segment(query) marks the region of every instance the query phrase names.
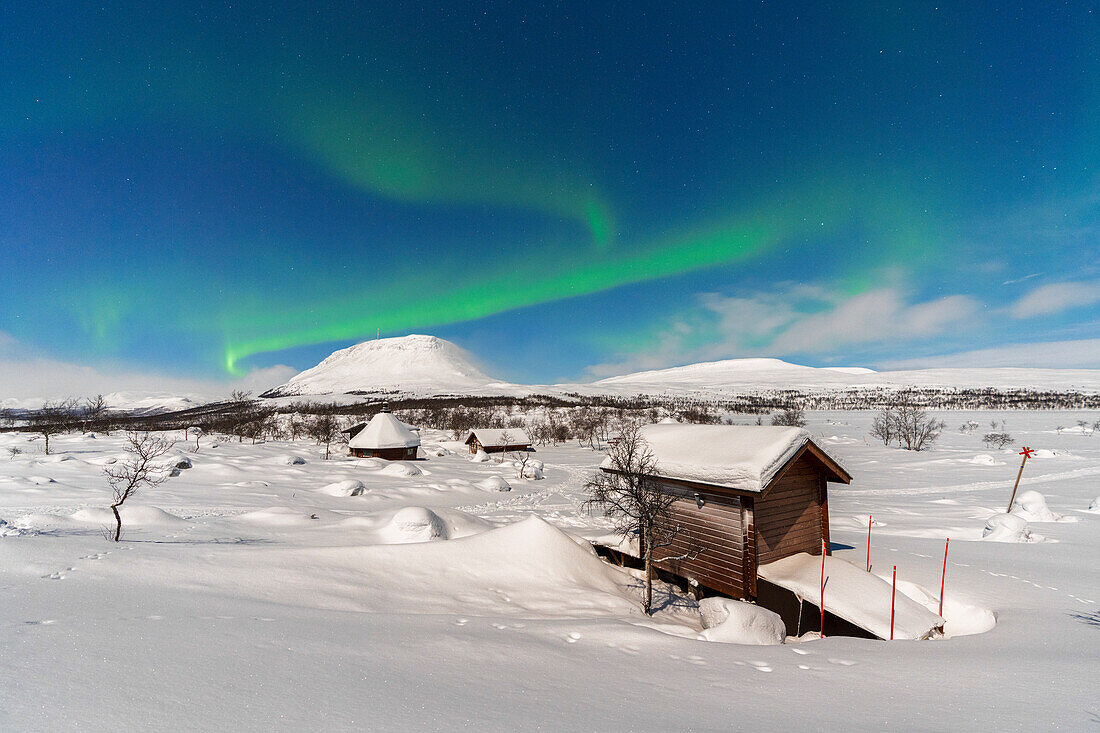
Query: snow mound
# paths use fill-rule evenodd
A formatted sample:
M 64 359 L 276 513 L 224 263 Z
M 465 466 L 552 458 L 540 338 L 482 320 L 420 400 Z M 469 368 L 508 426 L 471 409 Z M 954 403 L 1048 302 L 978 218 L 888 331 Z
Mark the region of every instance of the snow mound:
M 704 598 L 699 604 L 704 630 L 701 637 L 709 641 L 755 645 L 768 645 L 783 644 L 786 634 L 785 624 L 779 615 L 769 610 L 751 603 L 720 597 Z
M 1018 516 L 1028 522 L 1057 522 L 1063 519 L 1062 515 L 1053 512 L 1048 508 L 1044 495 L 1037 491 L 1030 490 L 1019 493 L 1013 503 L 1012 514 Z
M 182 454 L 171 458 L 167 465 L 172 468 L 179 469 L 184 469 L 184 470 L 192 468 L 192 462 L 190 458 Z
M 450 539 L 450 534 L 447 525 L 441 517 L 431 510 L 424 507 L 405 507 L 395 514 L 386 528 L 382 531 L 382 535 L 392 543 L 408 543 Z
M 345 497 L 360 496 L 367 490 L 361 481 L 351 479 L 335 482 L 327 485 L 317 490 L 317 492 L 331 496 Z
M 124 505 L 119 510 L 124 527 L 128 525 L 147 526 L 174 525 L 186 525 L 188 521 L 154 506 Z M 109 508 L 86 508 L 75 512 L 71 515 L 71 519 L 80 522 L 97 524 L 101 525 L 114 524 L 115 520 L 113 513 Z
M 275 457 L 274 461 L 279 464 L 286 465 L 302 465 L 307 463 L 304 457 L 293 455 L 281 455 Z
M 281 506 L 276 506 L 265 509 L 241 514 L 237 518 L 247 522 L 271 526 L 303 526 L 315 523 L 323 516 L 327 519 L 332 517 L 332 513 Z
M 486 491 L 498 491 L 502 492 L 511 491 L 512 487 L 503 477 L 497 476 L 490 476 L 478 482 L 477 486 Z
M 433 445 L 422 445 L 420 449 L 426 456 L 437 457 L 443 457 L 452 453 L 441 446 L 432 444 Z
M 483 463 L 484 462 L 488 462 L 490 459 L 488 455 L 485 451 L 479 449 L 474 455 L 470 457 L 470 461 Z
M 1025 519 L 1015 514 L 998 513 L 988 519 L 983 531 L 982 540 L 1016 543 L 1031 543 L 1041 541 L 1041 536 L 1032 534 Z
M 1095 497 L 1091 502 L 1088 509 L 1086 511 L 1094 513 L 1100 513 L 1100 497 Z
M 381 473 L 392 476 L 409 477 L 419 476 L 423 473 L 421 469 L 414 465 L 401 462 L 391 462 L 389 465 L 382 469 Z
M 975 465 L 994 466 L 1000 466 L 1005 465 L 1004 462 L 996 461 L 993 456 L 986 454 L 980 454 L 968 459 L 962 459 L 961 462 Z
M 945 594 L 943 603 L 944 633 L 945 638 L 985 633 L 996 625 L 996 616 L 993 611 L 966 603 Z M 939 607 L 939 598 L 922 586 L 911 582 L 898 579 L 897 584 L 898 591 L 915 601 L 923 605 L 931 612 L 938 613 Z
M 36 485 L 43 485 L 52 483 L 56 483 L 54 479 L 50 477 L 37 475 L 32 475 L 24 477 L 26 482 Z
M 378 458 L 369 457 L 367 458 L 356 459 L 356 466 L 362 468 L 381 468 L 384 466 L 389 464 L 389 462 Z
M 38 462 L 43 463 L 57 463 L 74 460 L 72 456 L 67 454 L 52 454 L 47 456 L 42 456 L 38 458 Z

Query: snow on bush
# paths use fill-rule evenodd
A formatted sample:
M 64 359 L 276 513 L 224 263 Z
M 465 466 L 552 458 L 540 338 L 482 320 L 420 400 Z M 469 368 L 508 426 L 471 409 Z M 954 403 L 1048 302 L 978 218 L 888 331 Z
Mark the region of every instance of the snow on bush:
M 381 468 L 388 464 L 388 462 L 382 459 L 376 458 L 362 458 L 360 459 L 356 459 L 356 466 L 360 468 Z
M 414 465 L 401 462 L 393 462 L 389 465 L 382 469 L 381 473 L 392 476 L 411 477 L 422 475 L 421 469 Z
M 188 469 L 192 468 L 192 462 L 188 456 L 181 455 L 170 458 L 169 464 L 172 468 L 181 469 Z
M 345 497 L 358 496 L 362 495 L 366 490 L 365 486 L 361 481 L 350 479 L 331 483 L 317 490 L 317 492 L 331 496 Z
M 709 641 L 755 645 L 769 645 L 782 644 L 786 636 L 785 624 L 779 615 L 769 610 L 747 602 L 718 597 L 704 598 L 699 604 L 704 630 L 701 637 Z
M 473 456 L 469 459 L 474 462 L 488 462 L 490 459 L 488 455 L 485 451 L 479 449 Z
M 498 491 L 502 492 L 511 491 L 512 487 L 503 477 L 497 476 L 490 476 L 478 482 L 477 486 L 486 491 Z
M 993 456 L 986 454 L 979 454 L 970 459 L 962 459 L 962 462 L 975 465 L 994 466 L 1001 466 L 1006 464 L 1002 461 L 996 461 Z
M 451 452 L 441 446 L 434 444 L 427 445 L 422 445 L 420 449 L 425 455 L 435 457 L 443 457 L 450 454 Z
M 306 464 L 306 460 L 300 456 L 290 455 L 281 455 L 274 458 L 276 463 L 287 465 L 301 465 Z
M 1029 522 L 1057 522 L 1063 519 L 1062 515 L 1053 512 L 1048 508 L 1044 495 L 1031 489 L 1018 494 L 1013 503 L 1012 514 L 1016 515 Z
M 1028 543 L 1042 541 L 1040 536 L 1032 534 L 1025 519 L 1014 514 L 999 513 L 994 515 L 987 520 L 982 536 L 983 540 L 1002 542 Z
M 396 513 L 382 534 L 392 543 L 421 542 L 449 539 L 450 535 L 446 524 L 442 518 L 434 512 L 424 507 L 413 506 L 403 508 Z
M 1100 513 L 1100 495 L 1092 500 L 1087 511 L 1094 513 Z
M 4 520 L 0 518 L 0 537 L 21 535 L 24 531 L 10 524 Z

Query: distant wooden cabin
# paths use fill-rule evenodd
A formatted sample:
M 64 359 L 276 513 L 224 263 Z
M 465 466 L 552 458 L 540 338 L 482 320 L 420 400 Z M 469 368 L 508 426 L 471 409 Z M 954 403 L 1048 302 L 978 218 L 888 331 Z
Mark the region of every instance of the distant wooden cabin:
M 388 460 L 415 460 L 420 444 L 420 436 L 415 429 L 399 420 L 387 409 L 383 409 L 354 434 L 348 444 L 350 454 L 355 457 L 373 457 Z
M 476 429 L 470 431 L 465 441 L 469 448 L 471 454 L 475 454 L 480 450 L 489 453 L 493 453 L 531 450 L 532 442 L 524 430 L 520 428 L 508 428 L 504 429 Z
M 816 555 L 829 551 L 828 482 L 850 483 L 851 476 L 801 429 L 787 427 L 657 424 L 640 429 L 656 461 L 653 478 L 662 490 L 678 497 L 672 506 L 672 521 L 682 528 L 672 546 L 659 549 L 659 556 L 688 558 L 658 563 L 658 568 L 712 590 L 738 599 L 757 600 L 757 567 L 800 552 Z M 609 457 L 600 468 L 612 473 Z

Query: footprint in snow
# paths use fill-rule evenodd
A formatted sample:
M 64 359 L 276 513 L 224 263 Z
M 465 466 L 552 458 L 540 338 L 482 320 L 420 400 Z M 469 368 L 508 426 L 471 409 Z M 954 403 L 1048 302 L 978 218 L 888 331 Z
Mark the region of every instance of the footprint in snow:
M 460 627 L 465 625 L 468 623 L 468 619 L 464 618 L 460 618 L 455 621 L 455 625 L 460 626 Z
M 855 662 L 850 660 L 839 658 L 829 658 L 828 661 L 830 663 L 839 665 L 844 666 L 852 666 L 856 664 Z
M 66 577 L 59 571 L 48 575 L 40 576 L 44 579 L 49 579 L 58 580 L 63 579 Z
M 48 619 L 44 620 L 33 620 L 24 622 L 25 625 L 52 625 L 57 623 L 57 621 L 52 619 Z
M 564 637 L 564 640 L 568 643 L 575 643 L 582 638 L 581 634 L 576 632 L 572 632 Z

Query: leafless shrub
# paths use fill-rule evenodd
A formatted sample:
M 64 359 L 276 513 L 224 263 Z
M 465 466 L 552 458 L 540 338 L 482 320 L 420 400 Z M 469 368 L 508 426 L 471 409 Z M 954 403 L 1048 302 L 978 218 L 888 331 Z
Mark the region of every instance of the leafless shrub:
M 168 453 L 174 447 L 174 442 L 148 433 L 139 433 L 129 432 L 127 436 L 127 444 L 124 449 L 129 456 L 127 460 L 103 467 L 107 480 L 113 491 L 113 502 L 110 506 L 116 521 L 112 542 L 119 542 L 122 531 L 122 520 L 118 509 L 142 487 L 153 487 L 166 481 L 170 477 L 169 467 L 157 464 L 157 459 Z

